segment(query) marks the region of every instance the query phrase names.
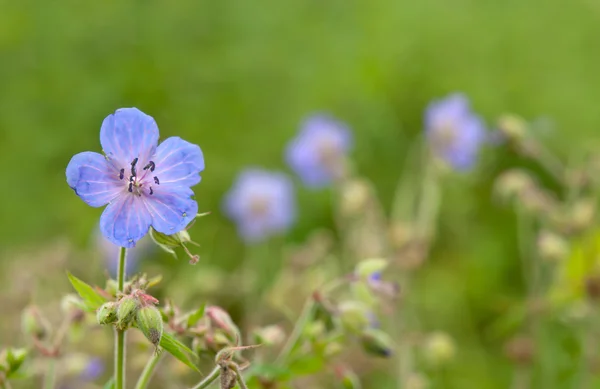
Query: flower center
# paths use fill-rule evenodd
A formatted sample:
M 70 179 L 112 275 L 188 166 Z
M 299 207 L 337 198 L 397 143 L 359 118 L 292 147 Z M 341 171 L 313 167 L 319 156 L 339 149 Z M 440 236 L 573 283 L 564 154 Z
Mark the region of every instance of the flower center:
M 157 175 L 152 177 L 153 181 L 149 181 L 149 173 L 153 173 L 156 167 L 155 163 L 153 161 L 149 161 L 138 175 L 137 166 L 138 160 L 137 156 L 130 164 L 130 174 L 128 179 L 126 182 L 126 189 L 131 193 L 140 196 L 144 193 L 150 195 L 154 195 L 154 190 L 151 184 L 152 182 L 156 185 L 160 185 L 160 181 Z M 119 172 L 119 180 L 125 180 L 126 176 L 126 168 L 121 168 Z
M 435 129 L 432 139 L 432 146 L 436 151 L 440 152 L 452 146 L 455 142 L 457 137 L 455 125 L 450 121 L 444 121 L 440 126 Z
M 250 199 L 249 206 L 250 214 L 256 217 L 260 217 L 265 215 L 268 213 L 270 206 L 270 202 L 267 196 L 259 195 L 255 195 Z

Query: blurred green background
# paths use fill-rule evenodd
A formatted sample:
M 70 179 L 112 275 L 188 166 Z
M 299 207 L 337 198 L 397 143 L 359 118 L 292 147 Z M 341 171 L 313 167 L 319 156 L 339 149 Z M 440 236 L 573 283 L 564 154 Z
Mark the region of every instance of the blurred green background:
M 430 100 L 458 90 L 466 93 L 490 125 L 500 113 L 515 112 L 528 118 L 547 117 L 554 123 L 553 143 L 565 155 L 598 137 L 600 90 L 600 2 L 596 0 L 469 0 L 373 1 L 340 0 L 172 1 L 76 1 L 0 0 L 0 263 L 22 260 L 22 271 L 45 259 L 16 255 L 66 237 L 79 248 L 89 244 L 101 210 L 85 206 L 65 183 L 64 170 L 72 155 L 84 150 L 100 151 L 99 130 L 103 118 L 117 108 L 135 106 L 156 118 L 163 138 L 176 135 L 202 146 L 207 164 L 202 183 L 195 188 L 201 211 L 213 211 L 192 230 L 203 262 L 233 269 L 244 253 L 233 226 L 221 215 L 221 200 L 239 169 L 250 164 L 284 170 L 283 149 L 306 114 L 326 110 L 350 124 L 357 138 L 353 156 L 358 172 L 372 179 L 386 208 L 390 207 L 394 189 L 408 151 L 422 129 L 422 112 Z M 421 297 L 423 314 L 467 343 L 475 343 L 494 313 L 494 301 L 523 292 L 518 276 L 513 215 L 508 210 L 497 207 L 491 198 L 492 176 L 503 168 L 519 162 L 504 151 L 497 151 L 480 165 L 477 179 L 458 177 L 446 187 L 439 237 L 424 284 L 433 283 L 437 287 Z M 288 240 L 301 242 L 313 228 L 333 225 L 329 192 L 311 192 L 299 186 L 299 220 Z M 507 387 L 506 367 L 480 349 L 464 357 L 472 361 L 456 368 L 476 384 L 461 383 L 454 387 Z M 16 328 L 19 324 L 3 322 L 3 327 Z M 54 281 L 66 289 L 66 278 Z M 472 312 L 468 319 L 456 312 Z

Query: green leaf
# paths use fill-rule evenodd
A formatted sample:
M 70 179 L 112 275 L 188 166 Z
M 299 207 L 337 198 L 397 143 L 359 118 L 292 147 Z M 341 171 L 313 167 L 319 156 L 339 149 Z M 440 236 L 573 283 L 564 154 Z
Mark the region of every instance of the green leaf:
M 108 301 L 96 291 L 92 287 L 71 274 L 68 270 L 67 272 L 68 277 L 72 285 L 82 299 L 85 303 L 88 309 L 88 311 L 92 312 L 96 310 L 103 304 Z
M 188 328 L 192 327 L 197 324 L 197 323 L 204 315 L 205 309 L 206 303 L 202 304 L 200 308 L 188 316 L 187 325 Z
M 192 350 L 176 339 L 172 335 L 168 333 L 163 333 L 160 343 L 161 347 L 187 366 L 200 373 L 200 371 L 191 360 L 187 354 L 193 354 Z
M 295 377 L 315 374 L 320 371 L 324 368 L 325 361 L 323 357 L 317 356 L 303 356 L 290 364 L 289 369 L 290 373 Z
M 103 389 L 114 389 L 115 385 L 114 380 L 114 378 L 111 378 L 103 387 Z

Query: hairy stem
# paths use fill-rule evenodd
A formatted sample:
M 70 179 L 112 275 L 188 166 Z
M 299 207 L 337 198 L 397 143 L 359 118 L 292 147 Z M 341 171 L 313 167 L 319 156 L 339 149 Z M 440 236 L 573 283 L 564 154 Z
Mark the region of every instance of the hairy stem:
M 134 389 L 145 389 L 148 385 L 157 365 L 161 358 L 162 353 L 157 352 L 153 352 L 142 373 L 139 378 L 137 383 Z
M 116 333 L 115 340 L 115 371 L 114 373 L 115 389 L 125 389 L 125 330 L 114 329 Z M 118 286 L 118 292 L 123 292 L 124 288 L 126 253 L 126 248 L 122 247 L 121 246 L 119 254 L 118 274 L 117 278 Z
M 202 389 L 206 388 L 210 385 L 219 377 L 220 373 L 220 367 L 218 366 L 212 370 L 210 374 L 206 377 L 199 383 L 191 389 Z

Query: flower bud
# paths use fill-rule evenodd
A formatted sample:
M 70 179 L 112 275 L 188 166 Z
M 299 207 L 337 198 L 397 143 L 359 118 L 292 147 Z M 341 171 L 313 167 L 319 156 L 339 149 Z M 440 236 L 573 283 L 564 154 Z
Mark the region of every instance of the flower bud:
M 223 330 L 231 337 L 235 338 L 239 337 L 240 332 L 237 326 L 235 325 L 230 316 L 226 311 L 219 307 L 215 306 L 210 306 L 205 309 L 205 314 L 208 318 L 211 326 L 217 327 Z
M 118 284 L 116 280 L 112 279 L 108 279 L 106 282 L 105 291 L 111 295 L 112 296 L 116 296 L 117 294 L 118 288 Z
M 127 328 L 134 321 L 136 314 L 140 307 L 140 303 L 135 297 L 131 296 L 125 296 L 118 302 L 117 315 L 117 328 L 123 330 Z
M 158 347 L 163 333 L 163 325 L 162 316 L 159 310 L 150 304 L 139 309 L 136 314 L 136 323 L 138 328 L 143 332 L 146 337 L 154 346 Z
M 345 389 L 361 389 L 361 384 L 359 378 L 355 372 L 346 367 L 342 366 L 336 366 L 334 371 L 336 377 L 339 381 L 341 383 L 341 387 Z
M 552 262 L 558 261 L 565 258 L 568 254 L 569 248 L 567 242 L 560 236 L 552 232 L 548 231 L 543 231 L 538 235 L 537 244 L 538 252 L 542 258 Z
M 49 334 L 51 330 L 50 325 L 46 319 L 42 315 L 39 310 L 36 306 L 31 305 L 25 308 L 22 314 L 22 329 L 25 334 L 29 335 L 38 339 L 42 339 L 46 338 Z
M 360 302 L 348 301 L 340 304 L 338 308 L 339 310 L 339 316 L 343 327 L 347 330 L 354 333 L 362 333 L 369 325 L 369 312 L 366 306 Z
M 13 374 L 17 372 L 25 360 L 28 354 L 27 350 L 23 348 L 17 348 L 19 349 L 11 348 L 6 349 L 6 358 L 7 368 L 8 374 Z
M 361 279 L 366 280 L 370 278 L 375 274 L 378 274 L 386 268 L 388 264 L 388 260 L 381 258 L 371 258 L 362 261 L 358 263 L 355 269 L 355 274 Z
M 405 385 L 406 389 L 426 389 L 426 388 L 430 387 L 429 382 L 425 376 L 421 374 L 414 372 L 410 373 L 406 380 L 406 384 Z
M 517 116 L 513 115 L 504 115 L 499 118 L 498 125 L 500 131 L 505 137 L 511 141 L 518 142 L 522 141 L 525 137 L 527 132 L 527 123 L 521 118 Z
M 257 344 L 261 344 L 267 346 L 276 346 L 282 344 L 285 339 L 285 334 L 283 330 L 280 326 L 276 325 L 272 325 L 265 327 L 261 328 L 254 331 L 254 342 Z
M 520 195 L 531 188 L 536 186 L 533 180 L 527 173 L 520 170 L 515 169 L 509 170 L 501 174 L 496 180 L 494 189 L 497 195 L 504 200 L 509 200 Z
M 593 222 L 596 214 L 596 202 L 592 199 L 582 199 L 574 204 L 569 213 L 569 225 L 570 229 L 576 231 L 581 231 L 585 229 L 590 226 Z
M 455 345 L 453 339 L 447 334 L 440 332 L 436 332 L 429 335 L 425 341 L 424 352 L 425 358 L 434 366 L 440 366 L 452 360 L 455 354 Z
M 364 180 L 354 180 L 348 182 L 343 185 L 340 195 L 340 210 L 343 216 L 348 217 L 353 217 L 364 211 L 365 206 L 369 203 L 371 192 L 369 185 Z
M 363 332 L 361 336 L 361 342 L 364 350 L 369 353 L 381 357 L 390 357 L 392 354 L 393 342 L 389 335 L 382 331 L 377 329 L 370 328 Z
M 99 307 L 96 312 L 96 316 L 98 324 L 105 325 L 114 324 L 117 320 L 117 304 L 114 302 L 108 302 Z

